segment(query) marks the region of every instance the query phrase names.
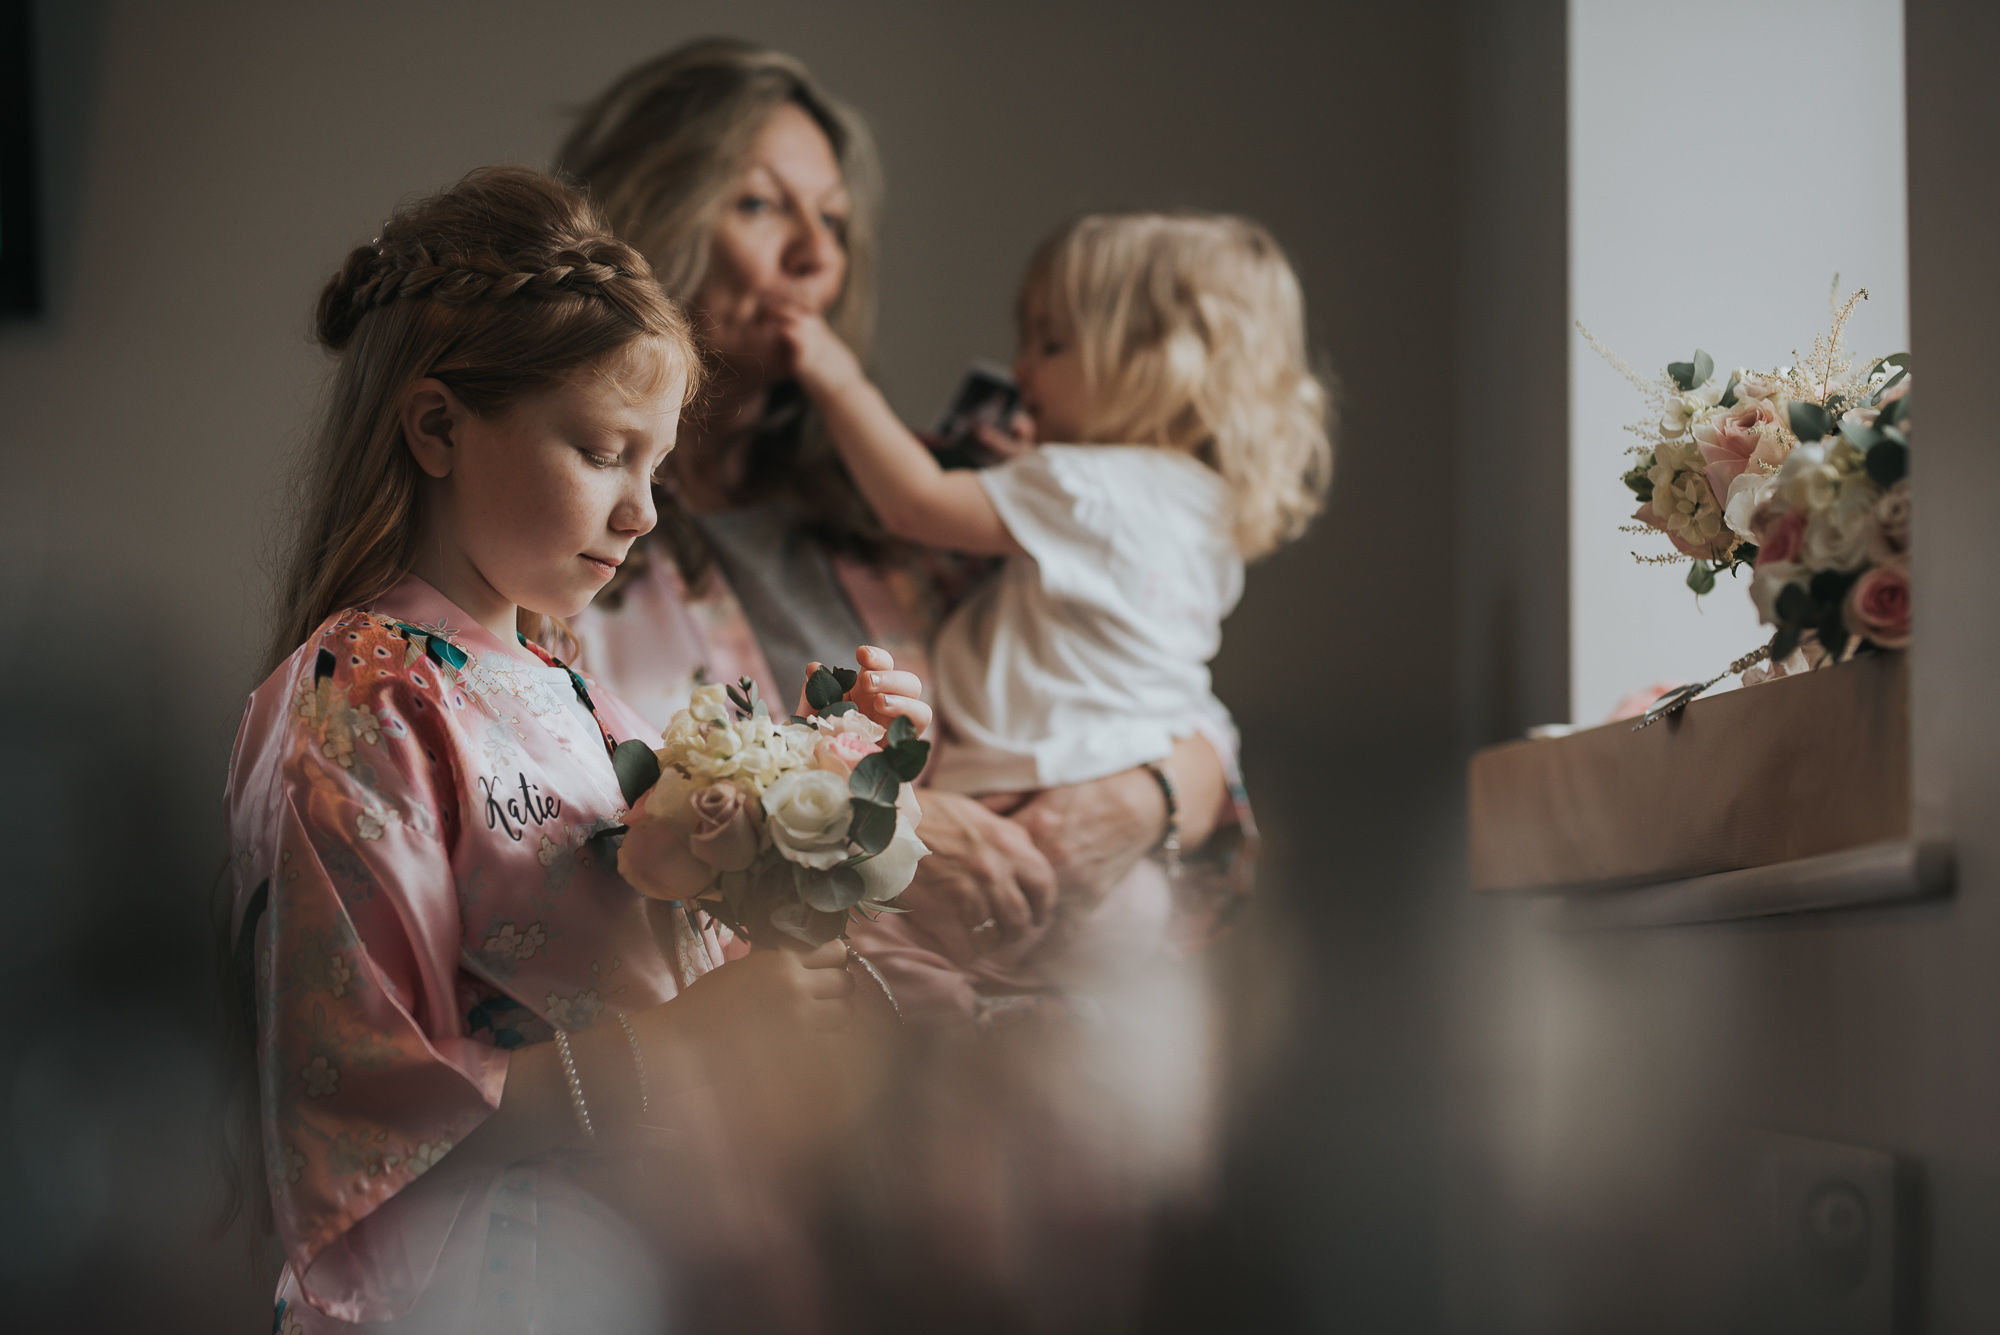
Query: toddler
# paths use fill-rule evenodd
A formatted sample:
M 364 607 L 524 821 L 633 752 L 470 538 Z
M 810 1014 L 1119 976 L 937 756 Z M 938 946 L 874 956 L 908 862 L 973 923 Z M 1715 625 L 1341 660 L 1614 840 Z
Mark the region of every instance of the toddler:
M 1212 694 L 1207 664 L 1220 647 L 1220 624 L 1241 596 L 1244 563 L 1299 535 L 1320 507 L 1331 469 L 1326 390 L 1307 362 L 1301 289 L 1277 242 L 1259 224 L 1225 215 L 1137 213 L 1083 216 L 1040 245 L 1019 291 L 1017 361 L 1023 409 L 1005 464 L 977 472 L 944 470 L 898 418 L 822 320 L 796 315 L 786 323 L 801 382 L 817 403 L 854 478 L 891 533 L 925 545 L 1007 558 L 998 574 L 973 592 L 940 628 L 933 658 L 943 741 L 929 782 L 972 795 L 1010 794 L 1085 781 L 1166 759 L 1177 736 L 1230 736 L 1227 712 Z

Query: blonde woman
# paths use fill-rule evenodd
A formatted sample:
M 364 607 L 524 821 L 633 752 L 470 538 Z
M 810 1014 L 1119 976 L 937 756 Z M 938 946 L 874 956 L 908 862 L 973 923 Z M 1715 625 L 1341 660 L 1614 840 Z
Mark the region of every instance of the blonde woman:
M 590 107 L 560 156 L 563 169 L 586 186 L 617 232 L 647 255 L 668 292 L 687 306 L 704 346 L 707 389 L 687 415 L 659 492 L 660 525 L 575 627 L 589 668 L 656 724 L 663 724 L 698 682 L 756 678 L 772 699 L 789 699 L 806 661 L 839 662 L 858 638 L 882 645 L 923 676 L 928 637 L 966 583 L 966 569 L 888 532 L 856 489 L 794 367 L 783 324 L 800 312 L 820 319 L 865 361 L 872 319 L 879 170 L 866 128 L 788 55 L 736 41 L 711 40 L 680 48 L 627 73 Z M 945 958 L 968 969 L 1023 946 L 1047 928 L 1059 899 L 1093 903 L 1163 840 L 1168 801 L 1152 773 L 1137 766 L 1043 791 L 1006 819 L 960 793 L 927 796 L 920 836 L 932 851 L 903 900 Z M 1190 854 L 1179 930 L 1200 939 L 1247 887 L 1247 812 L 1226 780 L 1234 742 L 1225 729 L 1178 738 L 1164 764 L 1177 786 L 1179 837 Z M 952 1021 L 980 1015 L 969 972 L 948 987 L 904 997 L 906 1011 Z

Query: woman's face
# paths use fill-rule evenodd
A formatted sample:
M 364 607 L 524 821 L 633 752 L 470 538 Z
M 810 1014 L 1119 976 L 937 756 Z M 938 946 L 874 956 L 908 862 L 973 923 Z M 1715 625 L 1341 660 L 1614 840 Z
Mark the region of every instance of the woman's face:
M 1021 407 L 1033 420 L 1037 442 L 1083 443 L 1090 408 L 1080 353 L 1072 330 L 1052 318 L 1046 300 L 1038 294 L 1029 294 L 1013 374 L 1021 389 Z
M 798 309 L 824 316 L 840 295 L 847 271 L 845 240 L 849 202 L 842 172 L 827 136 L 803 109 L 789 102 L 773 112 L 754 143 L 715 230 L 707 273 L 689 303 L 711 350 L 740 373 L 752 373 L 767 381 L 777 378 L 784 356 L 773 314 Z
M 634 543 L 657 523 L 651 480 L 674 446 L 685 381 L 655 365 L 656 354 L 634 351 L 614 365 L 584 371 L 485 418 L 471 413 L 436 380 L 418 382 L 406 420 L 406 437 L 424 470 L 437 480 L 429 501 L 426 537 L 434 541 L 443 592 L 484 621 L 487 603 L 567 617 L 581 611 L 611 577 Z M 429 576 L 430 552 L 419 549 L 418 568 Z

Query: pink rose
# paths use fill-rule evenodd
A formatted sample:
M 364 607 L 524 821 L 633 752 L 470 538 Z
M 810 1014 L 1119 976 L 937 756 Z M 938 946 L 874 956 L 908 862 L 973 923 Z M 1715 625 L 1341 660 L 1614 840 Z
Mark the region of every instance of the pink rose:
M 1768 512 L 1761 512 L 1754 523 L 1759 538 L 1759 549 L 1756 564 L 1761 565 L 1796 561 L 1807 519 L 1804 510 L 1792 510 L 1767 519 Z
M 705 891 L 714 880 L 714 869 L 691 854 L 687 836 L 675 819 L 647 816 L 646 806 L 658 788 L 643 794 L 628 813 L 628 830 L 618 851 L 617 868 L 620 876 L 638 891 L 651 898 L 666 900 L 691 898 Z
M 822 732 L 814 744 L 814 761 L 817 768 L 844 778 L 848 777 L 861 760 L 881 749 L 879 743 L 868 738 L 861 732 Z
M 1900 562 L 1876 566 L 1864 573 L 1850 588 L 1844 608 L 1844 619 L 1849 630 L 1886 649 L 1906 648 L 1910 639 L 1911 605 L 1907 567 Z
M 1766 400 L 1746 397 L 1696 431 L 1699 452 L 1706 464 L 1705 472 L 1713 495 L 1720 497 L 1728 495 L 1731 483 L 1745 471 L 1762 442 L 1759 426 L 1775 426 L 1776 412 Z
M 748 868 L 758 854 L 760 803 L 736 784 L 724 782 L 700 789 L 692 794 L 690 804 L 697 819 L 696 828 L 688 839 L 689 852 L 696 858 L 718 871 L 741 871 Z

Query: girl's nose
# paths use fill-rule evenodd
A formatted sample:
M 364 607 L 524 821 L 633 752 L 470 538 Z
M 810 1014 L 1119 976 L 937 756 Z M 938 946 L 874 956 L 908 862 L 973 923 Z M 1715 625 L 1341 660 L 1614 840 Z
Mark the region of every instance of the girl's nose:
M 650 473 L 645 473 L 629 481 L 611 515 L 610 525 L 613 530 L 637 538 L 649 533 L 657 524 L 657 511 L 653 497 L 653 486 Z

